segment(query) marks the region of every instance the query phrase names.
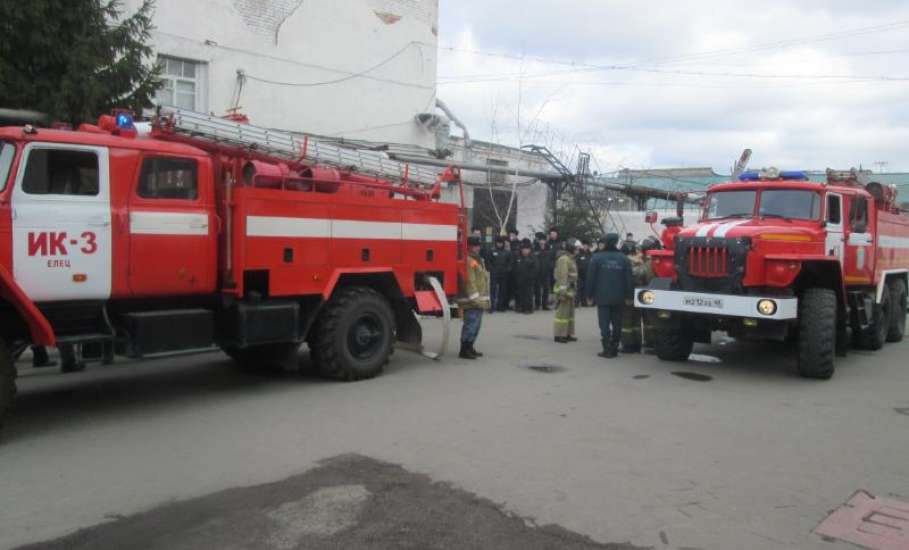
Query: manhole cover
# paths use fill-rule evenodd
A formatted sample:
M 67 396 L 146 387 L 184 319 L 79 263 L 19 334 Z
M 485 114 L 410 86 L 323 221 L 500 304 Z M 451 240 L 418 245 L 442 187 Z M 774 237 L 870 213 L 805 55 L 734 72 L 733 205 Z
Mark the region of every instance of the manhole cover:
M 877 497 L 865 491 L 859 490 L 844 505 L 834 511 L 813 531 L 822 537 L 842 540 L 872 550 L 898 550 L 909 548 L 909 503 L 889 498 Z
M 694 381 L 705 382 L 709 381 L 713 379 L 713 377 L 708 375 L 692 372 L 676 371 L 671 373 L 672 375 L 688 380 Z
M 525 367 L 529 369 L 537 372 L 550 373 L 554 373 L 564 371 L 565 367 L 557 365 L 545 364 L 541 364 L 539 365 L 526 365 Z

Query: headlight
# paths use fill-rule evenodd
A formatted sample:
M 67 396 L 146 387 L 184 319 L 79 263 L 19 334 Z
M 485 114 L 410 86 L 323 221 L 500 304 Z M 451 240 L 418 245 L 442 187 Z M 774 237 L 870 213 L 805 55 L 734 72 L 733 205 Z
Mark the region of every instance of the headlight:
M 777 310 L 777 305 L 775 301 L 767 299 L 763 299 L 758 302 L 757 307 L 759 313 L 766 316 L 771 316 L 775 314 Z
M 655 300 L 655 295 L 652 291 L 644 290 L 639 293 L 638 298 L 641 303 L 645 305 L 652 305 Z

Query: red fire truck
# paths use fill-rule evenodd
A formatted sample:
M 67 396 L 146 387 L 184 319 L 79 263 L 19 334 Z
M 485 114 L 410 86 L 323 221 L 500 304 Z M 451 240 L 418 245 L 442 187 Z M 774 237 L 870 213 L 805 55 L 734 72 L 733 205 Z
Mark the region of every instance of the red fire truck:
M 749 339 L 798 339 L 798 369 L 801 376 L 826 379 L 833 375 L 835 356 L 845 354 L 849 333 L 855 346 L 872 350 L 903 339 L 907 309 L 907 274 L 909 270 L 909 219 L 899 213 L 895 189 L 872 180 L 869 173 L 853 170 L 842 172 L 828 170 L 826 183 L 810 182 L 804 173 L 772 170 L 745 173 L 736 181 L 714 185 L 708 190 L 700 221 L 692 227 L 681 228 L 671 220 L 664 234 L 665 250 L 650 252 L 656 277 L 648 288 L 635 289 L 635 306 L 649 310 L 655 321 L 657 355 L 664 360 L 687 360 L 694 342 L 709 343 L 712 331 L 725 331 L 734 337 Z
M 131 357 L 217 345 L 240 364 L 259 370 L 296 362 L 299 347 L 306 341 L 319 372 L 335 379 L 356 380 L 380 375 L 396 342 L 418 348 L 423 337 L 415 312 L 449 317 L 449 298 L 457 294 L 464 267 L 466 239 L 464 206 L 439 202 L 442 184 L 460 182 L 456 171 L 436 172 L 391 161 L 383 153 L 358 151 L 304 136 L 258 128 L 239 121 L 176 110 L 158 115 L 147 129 L 124 113 L 101 117 L 98 124 L 67 131 L 20 126 L 0 128 L 0 359 L 0 416 L 10 407 L 15 391 L 15 358 L 27 345 L 56 346 L 104 343 Z

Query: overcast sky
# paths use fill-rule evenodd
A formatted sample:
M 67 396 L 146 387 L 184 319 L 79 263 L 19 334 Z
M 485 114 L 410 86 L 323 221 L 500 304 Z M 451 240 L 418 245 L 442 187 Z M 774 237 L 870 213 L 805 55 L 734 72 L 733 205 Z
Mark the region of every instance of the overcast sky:
M 752 168 L 771 165 L 789 169 L 863 166 L 877 170 L 876 161 L 888 161 L 887 171 L 909 171 L 909 2 L 902 0 L 768 0 L 749 2 L 687 0 L 683 2 L 604 0 L 440 0 L 439 94 L 465 122 L 474 137 L 510 144 L 542 143 L 570 152 L 577 146 L 593 153 L 598 169 L 710 166 L 725 174 L 745 146 L 753 149 Z

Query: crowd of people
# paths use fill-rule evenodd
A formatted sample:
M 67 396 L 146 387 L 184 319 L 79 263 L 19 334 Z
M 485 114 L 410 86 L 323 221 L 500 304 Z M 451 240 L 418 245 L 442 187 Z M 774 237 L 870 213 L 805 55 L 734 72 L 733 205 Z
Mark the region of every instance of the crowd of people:
M 615 357 L 620 349 L 625 352 L 639 352 L 650 332 L 645 328 L 649 323 L 633 305 L 632 294 L 635 287 L 648 284 L 653 275 L 647 251 L 661 247 L 657 237 L 649 237 L 638 243 L 632 233 L 627 233 L 623 242 L 615 232 L 605 235 L 592 247 L 590 242 L 571 238 L 562 239 L 558 230 L 554 228 L 548 233 L 537 232 L 534 240 L 520 238 L 516 229 L 495 238 L 491 247 L 484 243 L 482 231 L 475 229 L 469 238 L 468 278 L 466 291 L 460 302 L 464 322 L 459 358 L 475 359 L 483 355 L 475 349 L 484 312 L 493 313 L 511 310 L 524 314 L 554 309 L 554 341 L 563 345 L 577 341 L 574 323 L 575 307 L 597 306 L 603 351 L 598 355 L 607 358 Z

